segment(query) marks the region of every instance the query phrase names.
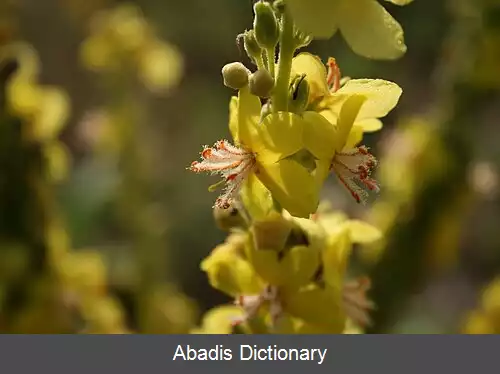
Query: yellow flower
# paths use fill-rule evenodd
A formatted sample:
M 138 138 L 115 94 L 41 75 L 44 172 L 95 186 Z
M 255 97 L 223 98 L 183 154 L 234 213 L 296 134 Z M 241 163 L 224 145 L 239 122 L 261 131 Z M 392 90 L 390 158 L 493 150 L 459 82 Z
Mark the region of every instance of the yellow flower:
M 247 86 L 239 91 L 238 98 L 231 101 L 231 110 L 229 127 L 237 147 L 224 140 L 219 141 L 212 147 L 205 147 L 201 154 L 202 162 L 194 161 L 190 167 L 190 171 L 217 173 L 222 175 L 227 186 L 223 194 L 217 199 L 215 206 L 227 209 L 233 203 L 238 203 L 238 194 L 245 184 L 247 188 L 258 190 L 265 195 L 264 185 L 271 193 L 273 198 L 294 216 L 307 217 L 316 210 L 319 200 L 319 189 L 314 175 L 292 157 L 303 149 L 303 130 L 306 124 L 302 117 L 293 113 L 281 112 L 270 114 L 260 121 L 261 105 L 259 98 L 251 94 Z
M 401 25 L 386 11 L 384 7 L 375 0 L 285 0 L 287 8 L 299 29 L 304 32 L 320 39 L 327 39 L 333 36 L 338 29 L 354 52 L 365 57 L 376 59 L 395 59 L 401 57 L 407 50 Z M 386 0 L 398 5 L 407 5 L 411 0 Z
M 224 305 L 222 306 L 216 307 L 208 311 L 203 317 L 201 326 L 192 330 L 190 334 L 231 334 L 233 330 L 233 319 L 244 316 L 240 307 L 233 305 Z
M 269 322 L 274 332 L 287 333 L 343 333 L 347 317 L 362 325 L 369 323 L 368 312 L 372 305 L 365 295 L 370 283 L 365 279 L 345 283 L 344 279 L 352 242 L 358 241 L 362 234 L 353 240 L 352 232 L 360 233 L 358 221 L 338 222 L 343 229 L 339 232 L 334 231 L 325 221 L 317 221 L 293 217 L 288 214 L 271 213 L 265 220 L 254 222 L 250 232 L 236 232 L 230 235 L 226 243 L 217 247 L 208 258 L 203 261 L 202 268 L 207 274 L 211 285 L 235 298 L 244 313 L 234 314 L 233 323 L 239 324 L 262 319 Z
M 379 79 L 349 79 L 345 84 L 341 85 L 341 72 L 334 58 L 329 58 L 327 63 L 328 71 L 320 58 L 308 53 L 299 53 L 292 61 L 292 74 L 305 74 L 310 87 L 309 110 L 317 111 L 334 124 L 336 123 L 342 106 L 348 98 L 354 95 L 362 95 L 366 97 L 366 101 L 360 109 L 353 126 L 352 143 L 360 141 L 362 132 L 372 132 L 378 130 L 383 126 L 379 118 L 385 117 L 396 105 L 402 93 L 401 87 L 392 82 Z
M 202 269 L 208 274 L 211 285 L 235 298 L 237 304 L 245 311 L 243 315 L 235 316 L 234 324 L 240 324 L 254 319 L 260 316 L 262 311 L 266 311 L 272 327 L 276 328 L 280 325 L 284 316 L 291 314 L 300 319 L 303 314 L 307 318 L 312 312 L 308 309 L 320 305 L 323 316 L 320 322 L 329 325 L 337 325 L 338 323 L 334 308 L 334 295 L 327 297 L 328 303 L 321 300 L 309 306 L 298 307 L 302 297 L 310 297 L 314 300 L 314 295 L 302 293 L 301 288 L 309 284 L 320 265 L 320 253 L 324 236 L 319 225 L 304 232 L 300 225 L 314 225 L 314 222 L 305 219 L 291 218 L 287 219 L 276 213 L 254 226 L 251 233 L 233 233 L 226 243 L 216 248 L 209 257 L 202 262 Z M 321 292 L 319 296 L 325 298 Z
M 351 79 L 341 87 L 340 71 L 333 58 L 328 59 L 329 70 L 328 73 L 319 58 L 307 53 L 301 53 L 293 59 L 291 71 L 295 74 L 305 74 L 310 86 L 309 106 L 302 115 L 309 124 L 306 128 L 304 138 L 304 144 L 315 156 L 324 159 L 329 157 L 331 167 L 344 186 L 348 189 L 357 202 L 365 203 L 369 195 L 369 191 L 379 192 L 378 184 L 369 176 L 378 163 L 365 146 L 355 147 L 361 140 L 364 132 L 377 131 L 382 125 L 378 119 L 386 115 L 397 103 L 402 92 L 401 88 L 394 83 L 382 80 L 362 79 Z M 321 121 L 312 117 L 319 113 L 328 121 Z

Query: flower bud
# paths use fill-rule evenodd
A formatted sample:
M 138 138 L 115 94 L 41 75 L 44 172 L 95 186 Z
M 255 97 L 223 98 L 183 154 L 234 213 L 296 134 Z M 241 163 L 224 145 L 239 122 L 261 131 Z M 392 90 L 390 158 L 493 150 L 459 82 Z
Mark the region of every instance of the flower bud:
M 219 229 L 225 231 L 229 231 L 235 228 L 244 228 L 246 225 L 245 221 L 238 209 L 234 207 L 230 207 L 229 209 L 223 209 L 215 207 L 213 211 L 213 215 L 217 225 Z
M 247 54 L 254 62 L 259 60 L 261 58 L 262 54 L 262 50 L 258 43 L 257 43 L 254 30 L 248 30 L 243 34 L 244 48 Z
M 225 65 L 222 70 L 222 74 L 224 82 L 224 85 L 228 87 L 236 90 L 240 89 L 244 87 L 248 84 L 248 78 L 251 72 L 240 62 L 234 62 Z
M 268 71 L 264 69 L 265 70 L 259 70 L 252 74 L 249 79 L 249 84 L 250 92 L 254 95 L 264 98 L 270 97 L 272 91 L 274 87 L 274 80 Z
M 299 113 L 305 110 L 309 102 L 309 98 L 310 90 L 309 85 L 306 79 L 304 74 L 296 77 L 292 83 L 290 89 L 290 93 L 289 102 L 290 110 L 294 112 Z
M 279 36 L 279 29 L 277 20 L 273 9 L 271 5 L 262 1 L 258 1 L 254 6 L 254 10 L 255 14 L 254 23 L 255 37 L 257 42 L 262 48 L 267 49 L 274 48 L 278 42 Z

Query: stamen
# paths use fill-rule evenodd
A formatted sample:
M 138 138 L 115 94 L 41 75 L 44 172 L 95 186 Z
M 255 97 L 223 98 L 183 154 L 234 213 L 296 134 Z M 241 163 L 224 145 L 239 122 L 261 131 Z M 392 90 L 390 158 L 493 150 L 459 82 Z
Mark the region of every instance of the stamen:
M 235 304 L 243 308 L 244 316 L 232 319 L 232 325 L 236 326 L 241 324 L 256 317 L 259 311 L 265 304 L 269 305 L 269 310 L 273 327 L 274 328 L 283 314 L 283 310 L 279 295 L 279 289 L 275 286 L 267 286 L 259 295 L 244 295 L 240 296 L 235 300 Z
M 188 169 L 196 173 L 207 172 L 211 174 L 221 174 L 226 187 L 221 196 L 217 198 L 214 207 L 228 209 L 237 198 L 238 194 L 243 182 L 254 169 L 256 163 L 254 154 L 244 149 L 234 146 L 225 140 L 221 140 L 215 143 L 213 147 L 204 146 L 201 154 L 201 161 L 194 161 Z M 218 186 L 218 184 L 212 186 Z
M 363 327 L 368 326 L 371 322 L 369 315 L 369 311 L 374 309 L 375 307 L 374 303 L 366 297 L 366 292 L 370 289 L 371 285 L 369 278 L 363 277 L 359 279 L 345 284 L 343 288 L 343 302 L 345 311 L 348 317 L 355 323 Z
M 327 64 L 326 64 L 328 68 L 327 79 L 327 84 L 330 89 L 330 92 L 333 93 L 337 91 L 340 88 L 341 74 L 339 67 L 336 62 L 335 58 L 331 57 L 328 60 Z
M 378 193 L 380 189 L 376 181 L 370 176 L 372 172 L 377 165 L 377 161 L 365 146 L 359 146 L 361 147 L 337 153 L 333 159 L 331 167 L 341 182 L 349 191 L 354 198 L 359 203 L 366 204 L 370 192 Z

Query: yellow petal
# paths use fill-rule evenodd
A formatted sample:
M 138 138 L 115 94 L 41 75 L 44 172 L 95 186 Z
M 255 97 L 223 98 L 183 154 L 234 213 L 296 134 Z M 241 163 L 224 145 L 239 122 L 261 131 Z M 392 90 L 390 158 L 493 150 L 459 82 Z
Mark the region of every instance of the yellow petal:
M 204 315 L 201 328 L 191 332 L 193 334 L 231 334 L 233 330 L 232 323 L 233 319 L 239 317 L 243 317 L 244 314 L 242 309 L 237 306 L 227 305 L 216 307 L 210 310 Z
M 363 137 L 363 129 L 359 127 L 355 123 L 352 128 L 345 145 L 345 148 L 349 149 L 350 148 L 354 148 L 362 141 Z
M 254 265 L 256 270 L 262 278 L 270 284 L 277 286 L 286 286 L 291 289 L 296 289 L 310 282 L 311 279 L 318 268 L 320 259 L 318 251 L 306 246 L 295 246 L 289 250 L 283 258 L 279 258 L 277 251 L 270 249 L 256 249 L 251 252 L 250 260 Z
M 331 159 L 325 159 L 323 160 L 317 160 L 316 163 L 316 168 L 311 174 L 313 177 L 315 182 L 316 188 L 316 194 L 319 196 L 322 189 L 324 183 L 330 173 L 331 161 Z
M 327 39 L 334 35 L 337 28 L 336 16 L 338 15 L 337 10 L 337 0 L 286 0 L 286 5 L 287 11 L 289 11 L 297 27 L 302 31 L 319 39 Z
M 357 220 L 350 220 L 345 223 L 346 225 L 353 243 L 367 244 L 375 242 L 382 238 L 382 232 L 377 228 L 365 222 Z
M 228 243 L 227 243 L 215 248 L 211 254 L 201 262 L 200 268 L 207 273 L 211 286 L 234 297 L 241 294 L 255 294 L 260 292 L 262 288 L 261 280 L 259 280 L 250 263 L 245 260 L 232 250 Z
M 265 218 L 269 213 L 273 211 L 273 200 L 270 192 L 252 172 L 248 177 L 245 183 L 244 183 L 240 194 L 244 205 L 253 220 L 257 220 Z
M 238 97 L 234 96 L 232 96 L 230 100 L 229 107 L 229 129 L 232 136 L 235 144 L 241 144 L 239 137 L 238 111 L 238 101 L 239 101 Z
M 354 125 L 355 127 L 359 127 L 361 128 L 363 133 L 370 132 L 374 132 L 379 131 L 383 126 L 383 122 L 376 118 L 367 118 L 365 119 L 360 119 L 362 120 L 357 119 Z M 368 97 L 367 102 L 369 102 L 369 98 Z M 363 107 L 362 110 L 363 112 Z
M 329 89 L 327 83 L 327 71 L 325 66 L 319 57 L 305 52 L 297 55 L 292 61 L 292 78 L 294 74 L 306 74 L 306 79 L 309 85 L 310 91 L 310 97 L 309 102 L 318 97 L 321 97 L 329 93 Z
M 256 138 L 255 130 L 259 124 L 261 107 L 260 99 L 250 93 L 248 87 L 240 89 L 239 91 L 237 104 L 234 104 L 234 99 L 231 100 L 230 105 L 230 120 L 229 127 L 235 143 L 242 145 L 250 149 L 253 149 L 252 139 Z M 236 108 L 236 116 L 233 113 Z M 236 117 L 236 122 L 233 118 Z
M 305 122 L 303 131 L 304 145 L 317 159 L 327 159 L 331 160 L 333 158 L 335 151 L 335 138 L 336 134 L 334 125 L 333 125 L 321 115 L 315 112 L 304 112 L 303 117 Z
M 352 246 L 348 230 L 344 229 L 334 236 L 331 237 L 329 242 L 322 254 L 323 256 L 324 273 L 323 274 L 325 282 L 331 287 L 340 291 L 342 287 L 347 266 L 347 262 L 352 250 Z
M 342 212 L 334 212 L 322 213 L 318 214 L 317 222 L 328 234 L 332 235 L 338 232 L 338 228 L 342 226 L 340 225 L 347 220 L 347 216 Z
M 315 212 L 319 203 L 318 190 L 316 186 L 314 177 L 304 168 L 295 161 L 286 159 L 274 164 L 265 165 L 259 169 L 258 177 L 271 192 L 273 196 L 281 205 L 285 209 L 293 216 L 308 218 L 310 214 Z
M 407 48 L 404 42 L 403 30 L 400 24 L 386 11 L 384 7 L 375 0 L 339 0 L 338 23 L 342 34 L 354 52 L 365 57 L 375 59 L 396 59 L 402 56 L 406 52 Z
M 402 6 L 410 4 L 414 0 L 384 0 L 390 2 L 394 4 Z
M 345 324 L 345 316 L 342 309 L 340 293 L 327 287 L 323 289 L 312 287 L 296 292 L 283 292 L 283 298 L 286 311 L 296 318 L 299 318 L 308 323 L 328 330 L 329 333 L 336 333 L 340 334 L 344 330 Z
M 380 79 L 353 79 L 348 82 L 334 94 L 335 100 L 329 109 L 338 114 L 340 107 L 351 95 L 356 94 L 362 95 L 366 97 L 366 101 L 358 114 L 357 121 L 376 118 L 381 118 L 387 115 L 397 104 L 402 93 L 402 89 L 396 84 L 392 82 Z
M 281 112 L 268 115 L 261 124 L 256 125 L 252 134 L 252 151 L 256 153 L 257 162 L 264 164 L 270 164 L 289 156 L 297 152 L 302 148 L 303 142 L 303 130 L 306 124 L 304 120 L 299 116 L 295 114 L 286 112 Z
M 366 102 L 366 97 L 361 95 L 352 95 L 345 101 L 341 108 L 337 124 L 336 144 L 335 149 L 340 152 L 345 146 L 352 128 L 355 120 L 362 106 Z

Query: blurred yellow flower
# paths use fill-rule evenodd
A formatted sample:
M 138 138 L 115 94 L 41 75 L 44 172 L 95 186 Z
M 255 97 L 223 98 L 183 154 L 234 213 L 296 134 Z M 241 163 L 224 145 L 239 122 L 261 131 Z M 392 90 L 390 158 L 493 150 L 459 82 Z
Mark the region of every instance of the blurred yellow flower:
M 497 277 L 484 289 L 481 300 L 480 306 L 469 314 L 464 322 L 463 331 L 466 334 L 500 334 L 500 277 Z
M 81 58 L 83 63 L 88 69 L 96 71 L 112 71 L 116 73 L 129 74 L 131 68 L 137 71 L 138 77 L 148 89 L 155 93 L 166 92 L 178 84 L 183 72 L 183 59 L 179 51 L 172 45 L 162 41 L 157 37 L 138 7 L 131 4 L 123 4 L 111 10 L 102 11 L 92 18 L 89 37 L 81 44 Z
M 231 334 L 233 331 L 233 319 L 243 317 L 243 312 L 240 307 L 233 305 L 222 305 L 214 308 L 208 311 L 204 316 L 200 327 L 195 328 L 191 330 L 191 334 Z
M 151 91 L 157 93 L 163 91 L 167 91 L 178 84 L 182 76 L 183 70 L 183 58 L 179 51 L 172 45 L 165 43 L 156 42 L 144 49 L 139 58 L 139 76 L 147 88 Z

